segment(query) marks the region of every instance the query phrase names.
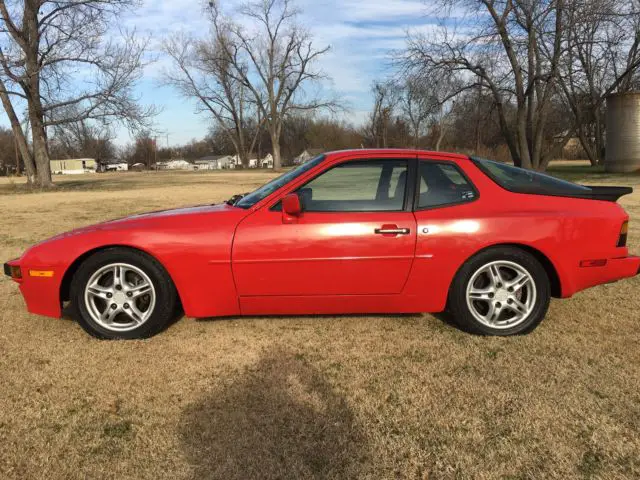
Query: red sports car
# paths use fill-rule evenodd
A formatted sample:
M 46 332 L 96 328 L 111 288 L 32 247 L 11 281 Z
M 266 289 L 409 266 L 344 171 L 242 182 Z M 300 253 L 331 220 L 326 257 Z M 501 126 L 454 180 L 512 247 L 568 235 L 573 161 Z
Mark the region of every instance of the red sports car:
M 238 195 L 224 204 L 199 206 L 138 215 L 67 232 L 33 246 L 18 259 L 5 263 L 5 273 L 18 282 L 30 312 L 60 318 L 64 302 L 70 301 L 83 328 L 95 337 L 128 339 L 152 336 L 164 328 L 181 306 L 190 317 L 257 315 L 442 312 L 447 308 L 464 329 L 480 334 L 509 335 L 529 332 L 542 321 L 552 297 L 568 298 L 580 290 L 639 274 L 640 258 L 629 254 L 626 244 L 628 216 L 615 200 L 633 190 L 625 187 L 587 187 L 500 163 L 461 155 L 409 150 L 359 150 L 327 153 L 311 160 L 246 195 Z

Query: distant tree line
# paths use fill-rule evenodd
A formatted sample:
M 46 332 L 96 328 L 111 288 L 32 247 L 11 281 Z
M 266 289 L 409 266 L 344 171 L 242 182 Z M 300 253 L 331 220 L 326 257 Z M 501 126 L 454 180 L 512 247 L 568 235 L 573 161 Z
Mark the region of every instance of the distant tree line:
M 445 109 L 463 94 L 468 100 L 469 92 L 478 91 L 478 96 L 489 100 L 494 117 L 498 122 L 503 141 L 516 165 L 543 170 L 571 137 L 578 137 L 584 151 L 594 165 L 603 160 L 605 127 L 603 119 L 606 98 L 609 94 L 637 89 L 640 84 L 640 1 L 590 0 L 439 0 L 433 12 L 443 18 L 438 27 L 429 33 L 409 33 L 406 50 L 397 58 L 401 73 L 427 86 L 428 91 L 440 91 L 440 79 L 445 78 L 453 90 L 446 96 Z
M 152 123 L 158 109 L 142 105 L 133 92 L 147 62 L 147 39 L 118 27 L 119 17 L 139 5 L 139 0 L 0 0 L 0 98 L 12 130 L 0 132 L 1 172 L 10 174 L 16 162 L 32 185 L 52 186 L 49 159 L 88 156 L 103 161 L 119 160 L 147 164 L 169 158 L 195 159 L 208 154 L 237 154 L 245 167 L 251 157 L 272 153 L 276 169 L 307 148 L 410 147 L 469 151 L 510 160 L 519 166 L 544 170 L 551 159 L 559 156 L 569 139 L 577 139 L 585 156 L 595 165 L 603 161 L 606 129 L 604 122 L 607 95 L 640 89 L 640 0 L 425 0 L 425 15 L 437 20 L 428 30 L 408 31 L 405 48 L 395 53 L 393 81 L 378 80 L 371 87 L 371 111 L 366 119 L 355 124 L 339 119 L 350 118 L 342 102 L 329 88 L 319 62 L 330 48 L 316 43 L 300 22 L 294 0 L 252 0 L 231 11 L 222 10 L 217 0 L 201 1 L 210 29 L 202 34 L 182 33 L 163 39 L 163 51 L 172 64 L 163 74 L 162 81 L 196 103 L 204 121 L 212 125 L 208 136 L 177 147 L 161 146 Z M 126 126 L 135 137 L 131 144 L 116 150 L 112 138 L 116 125 Z

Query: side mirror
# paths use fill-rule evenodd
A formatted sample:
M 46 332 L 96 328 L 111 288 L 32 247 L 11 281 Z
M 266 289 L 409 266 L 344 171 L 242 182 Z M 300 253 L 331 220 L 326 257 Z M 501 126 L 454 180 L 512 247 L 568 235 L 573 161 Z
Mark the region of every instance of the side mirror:
M 283 223 L 293 223 L 298 216 L 302 213 L 302 206 L 300 200 L 300 198 L 297 193 L 290 193 L 285 196 L 282 200 L 282 205 Z
M 297 193 L 290 193 L 285 196 L 282 201 L 282 206 L 283 212 L 290 216 L 298 216 L 302 211 L 302 207 L 301 203 L 300 198 Z

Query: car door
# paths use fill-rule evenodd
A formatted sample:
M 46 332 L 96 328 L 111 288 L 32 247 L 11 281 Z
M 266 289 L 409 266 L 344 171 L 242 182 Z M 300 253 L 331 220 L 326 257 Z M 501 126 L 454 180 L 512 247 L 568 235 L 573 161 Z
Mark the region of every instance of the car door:
M 413 191 L 408 189 L 409 170 L 413 160 L 406 158 L 371 158 L 342 161 L 327 168 L 297 190 L 303 205 L 303 212 L 294 223 L 284 223 L 280 204 L 260 209 L 242 221 L 236 230 L 232 255 L 233 272 L 239 296 L 367 295 L 401 293 L 413 261 L 416 238 L 416 223 L 408 200 Z
M 473 254 L 478 244 L 478 236 L 482 235 L 481 222 L 482 209 L 478 209 L 475 203 L 479 198 L 479 192 L 458 163 L 444 159 L 419 158 L 417 173 L 415 207 L 416 229 L 417 233 L 415 259 L 410 278 L 403 293 L 409 298 L 418 298 L 422 311 L 438 311 L 444 308 L 451 282 L 457 270 L 463 261 Z

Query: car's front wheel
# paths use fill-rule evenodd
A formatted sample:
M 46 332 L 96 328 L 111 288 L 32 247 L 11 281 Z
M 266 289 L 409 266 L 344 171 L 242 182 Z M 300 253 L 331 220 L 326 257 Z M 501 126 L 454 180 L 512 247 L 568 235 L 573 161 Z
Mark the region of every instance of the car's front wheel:
M 176 309 L 177 295 L 174 285 L 163 267 L 152 257 L 140 251 L 123 248 L 109 248 L 98 252 L 84 261 L 74 275 L 71 287 L 71 295 L 79 323 L 87 332 L 96 337 L 106 339 L 129 339 L 144 338 L 154 335 L 164 328 L 171 319 Z
M 478 334 L 506 336 L 527 333 L 534 329 L 543 319 L 548 309 L 550 298 L 550 283 L 546 272 L 538 260 L 531 254 L 521 249 L 510 247 L 497 247 L 483 251 L 468 261 L 458 272 L 451 287 L 449 298 L 449 308 L 455 319 L 463 328 Z

